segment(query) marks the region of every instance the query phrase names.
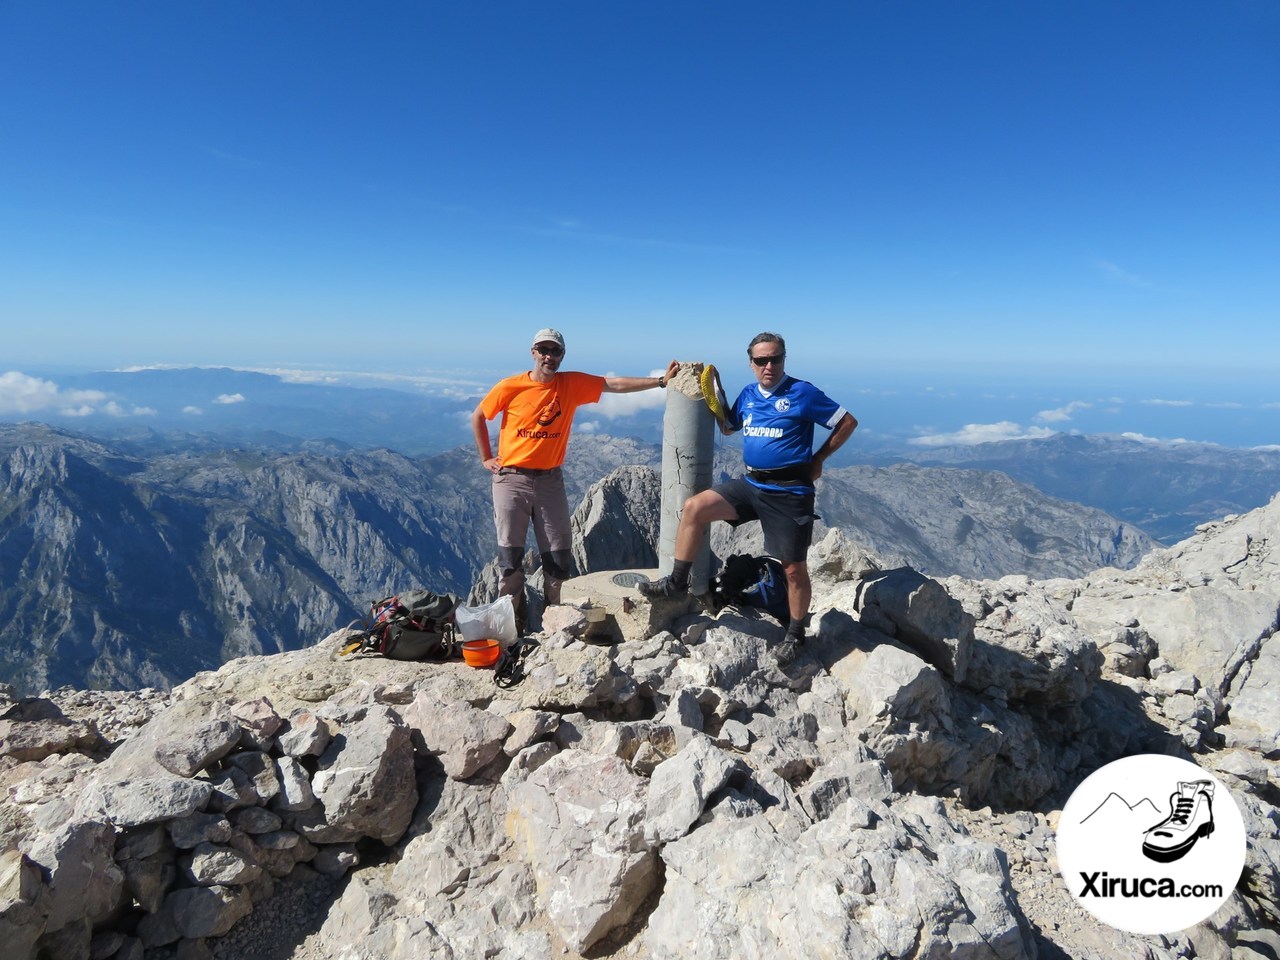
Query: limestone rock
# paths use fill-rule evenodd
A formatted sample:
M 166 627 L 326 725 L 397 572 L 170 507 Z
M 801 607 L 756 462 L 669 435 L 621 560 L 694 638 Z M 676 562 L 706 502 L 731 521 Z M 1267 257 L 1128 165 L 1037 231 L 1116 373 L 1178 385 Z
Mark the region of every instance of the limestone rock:
M 220 760 L 229 753 L 240 741 L 242 730 L 239 725 L 227 720 L 213 720 L 164 741 L 156 747 L 155 755 L 159 764 L 175 776 L 189 778 Z
M 281 748 L 286 755 L 293 758 L 300 758 L 310 756 L 319 756 L 327 746 L 332 736 L 327 723 L 310 711 L 301 710 L 291 716 L 277 738 Z
M 974 620 L 939 582 L 908 568 L 873 573 L 862 579 L 857 594 L 857 608 L 863 624 L 895 637 L 914 650 L 956 682 L 963 682 L 968 668 L 974 636 Z
M 198 886 L 175 890 L 166 897 L 160 911 L 144 916 L 139 926 L 139 933 L 144 944 L 150 947 L 171 943 L 181 938 L 192 940 L 224 934 L 253 908 L 249 893 L 245 889 L 222 886 Z
M 281 791 L 276 795 L 274 805 L 276 810 L 285 813 L 307 810 L 317 802 L 312 788 L 309 773 L 301 763 L 292 757 L 286 756 L 276 760 L 276 768 Z
M 571 519 L 574 561 L 580 574 L 602 570 L 650 569 L 657 566 L 657 556 L 653 546 L 657 542 L 660 517 L 661 484 L 658 473 L 650 467 L 619 467 L 590 487 Z
M 657 882 L 657 859 L 644 833 L 646 782 L 630 773 L 620 760 L 567 750 L 552 758 L 516 788 L 510 800 L 506 829 L 531 866 L 538 884 L 538 902 L 567 944 L 581 953 L 613 930 L 630 920 Z
M 864 816 L 865 802 L 852 798 L 833 816 L 792 839 L 771 829 L 762 817 L 716 820 L 663 849 L 667 884 L 645 932 L 645 945 L 653 955 L 727 960 L 736 956 L 810 957 L 815 944 L 839 945 L 839 955 L 850 957 L 982 955 L 1013 959 L 1036 955 L 1011 906 L 1005 873 L 995 857 L 981 851 L 948 852 L 950 829 L 937 822 L 938 839 L 918 833 L 909 850 L 902 841 L 907 825 L 883 803 L 874 803 L 875 817 Z M 943 864 L 950 862 L 967 870 L 964 887 L 949 876 Z
M 9 718 L 0 719 L 0 757 L 10 757 L 18 761 L 39 761 L 51 756 L 73 750 L 83 750 L 88 751 L 100 749 L 103 744 L 102 737 L 90 725 L 72 722 L 63 718 L 49 717 L 29 720 Z
M 440 758 L 447 774 L 456 779 L 467 779 L 485 767 L 502 753 L 503 744 L 513 728 L 507 720 L 464 703 L 445 703 L 428 696 L 420 696 L 404 714 L 412 730 L 421 737 L 426 751 Z
M 716 747 L 709 738 L 699 735 L 673 757 L 656 768 L 650 780 L 645 827 L 645 838 L 652 844 L 665 843 L 683 836 L 700 817 L 710 798 L 727 784 L 739 765 Z
M 261 873 L 261 867 L 236 850 L 210 843 L 202 843 L 180 860 L 180 868 L 184 879 L 192 886 L 210 887 L 217 885 L 242 886 L 257 878 Z
M 85 919 L 91 924 L 104 919 L 118 902 L 123 883 L 123 874 L 114 860 L 115 833 L 109 824 L 90 821 L 73 821 L 63 825 L 57 832 L 40 838 L 28 852 L 31 861 L 40 865 L 47 879 L 42 907 L 46 912 L 45 931 L 52 932 Z
M 342 843 L 372 837 L 391 844 L 401 837 L 409 824 L 417 798 L 410 729 L 387 707 L 372 707 L 364 715 L 345 724 L 318 760 L 312 786 L 318 804 L 294 815 L 295 829 L 314 843 Z
M 973 654 L 970 666 L 973 675 L 964 685 L 979 691 L 998 691 L 995 696 L 1012 701 L 1026 701 L 1040 705 L 1078 703 L 1087 698 L 1100 675 L 1103 659 L 1093 638 L 1079 626 L 1067 608 L 1047 590 L 1021 577 L 1008 577 L 992 583 L 975 583 L 952 578 L 944 584 L 975 619 Z

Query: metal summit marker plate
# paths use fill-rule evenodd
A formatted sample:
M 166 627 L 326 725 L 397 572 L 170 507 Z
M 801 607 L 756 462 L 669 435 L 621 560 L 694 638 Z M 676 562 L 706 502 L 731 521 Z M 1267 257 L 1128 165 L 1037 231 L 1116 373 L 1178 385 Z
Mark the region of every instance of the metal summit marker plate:
M 644 582 L 648 582 L 649 578 L 645 575 L 637 572 L 629 571 L 616 573 L 611 579 L 613 583 L 621 587 L 628 588 L 633 588 Z

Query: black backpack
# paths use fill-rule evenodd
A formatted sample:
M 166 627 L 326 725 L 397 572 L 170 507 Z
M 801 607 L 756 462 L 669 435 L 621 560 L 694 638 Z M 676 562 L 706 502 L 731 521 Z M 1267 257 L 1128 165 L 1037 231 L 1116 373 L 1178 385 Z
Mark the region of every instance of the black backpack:
M 443 660 L 457 654 L 461 648 L 455 637 L 453 613 L 460 600 L 451 594 L 438 594 L 431 590 L 419 589 L 384 598 L 372 603 L 365 629 L 361 634 L 346 641 L 338 652 L 343 656 L 365 650 L 396 660 Z
M 767 556 L 731 555 L 724 563 L 720 571 L 712 580 L 711 598 L 714 608 L 718 610 L 729 604 L 754 607 L 764 610 L 784 625 L 789 622 L 790 615 L 785 572 L 779 560 Z

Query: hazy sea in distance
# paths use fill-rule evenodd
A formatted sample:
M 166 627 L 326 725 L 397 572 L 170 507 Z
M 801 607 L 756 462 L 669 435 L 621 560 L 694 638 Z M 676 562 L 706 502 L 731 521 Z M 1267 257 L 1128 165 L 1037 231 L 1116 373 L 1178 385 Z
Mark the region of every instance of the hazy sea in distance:
M 877 453 L 898 448 L 920 452 L 928 446 L 1044 436 L 1055 432 L 1136 436 L 1160 441 L 1188 441 L 1246 448 L 1280 444 L 1280 383 L 1260 373 L 1105 368 L 1033 370 L 1011 366 L 982 369 L 961 365 L 942 371 L 880 365 L 812 364 L 792 360 L 787 372 L 815 383 L 859 418 L 859 431 L 834 463 L 858 461 L 860 452 Z M 324 413 L 325 396 L 346 405 L 346 429 L 358 432 L 362 417 L 388 416 L 376 407 L 398 395 L 393 418 L 410 416 L 420 396 L 423 418 L 435 420 L 429 449 L 419 444 L 414 453 L 433 452 L 471 443 L 469 412 L 490 385 L 519 369 L 488 369 L 489 364 L 417 371 L 400 366 L 392 379 L 350 368 L 294 370 L 286 378 L 319 389 L 297 390 L 298 404 L 316 415 L 291 416 L 289 434 L 323 437 L 331 421 Z M 127 421 L 169 429 L 214 430 L 230 418 L 265 429 L 279 429 L 271 422 L 278 410 L 248 391 L 233 408 L 221 404 L 213 397 L 129 396 L 131 377 L 113 376 L 106 382 L 118 409 L 150 409 L 153 414 L 124 417 L 100 413 L 97 417 L 58 416 L 56 407 L 33 411 L 0 399 L 0 421 L 43 420 L 64 428 L 92 433 L 104 426 L 124 427 Z M 655 390 L 637 394 L 606 396 L 601 404 L 580 409 L 573 430 L 660 442 L 663 399 Z M 725 390 L 731 399 L 750 381 L 745 359 L 740 367 L 719 367 Z M 75 378 L 70 370 L 27 370 L 26 374 L 74 386 L 97 385 Z M 201 416 L 178 416 L 188 402 L 204 410 Z M 643 365 L 621 371 L 625 375 L 643 375 L 650 371 Z M 265 364 L 247 369 L 276 372 L 285 368 Z M 585 363 L 568 368 L 611 373 Z M 272 390 L 270 404 L 280 404 L 281 392 Z M 218 389 L 200 380 L 206 392 Z
M 1045 435 L 1052 432 L 1119 435 L 1128 434 L 1153 440 L 1201 442 L 1241 448 L 1280 444 L 1280 381 L 1260 371 L 1144 370 L 1117 366 L 1092 368 L 958 367 L 940 370 L 828 364 L 809 364 L 789 358 L 788 373 L 813 382 L 859 418 L 858 445 L 880 447 L 916 447 L 947 442 L 967 443 Z M 730 400 L 751 380 L 744 360 L 741 368 L 717 366 Z M 584 408 L 577 416 L 601 432 L 611 432 L 611 422 Z M 661 412 L 648 411 L 635 418 L 636 426 L 656 421 Z M 647 372 L 627 369 L 626 374 Z
M 1051 432 L 1118 435 L 1129 434 L 1155 440 L 1200 442 L 1243 448 L 1280 444 L 1280 384 L 1261 376 L 1210 376 L 1181 373 L 1163 374 L 1126 371 L 1054 374 L 1009 370 L 967 374 L 863 373 L 846 379 L 834 374 L 825 390 L 860 418 L 859 438 L 865 443 L 918 446 L 944 442 L 974 442 L 1036 436 Z

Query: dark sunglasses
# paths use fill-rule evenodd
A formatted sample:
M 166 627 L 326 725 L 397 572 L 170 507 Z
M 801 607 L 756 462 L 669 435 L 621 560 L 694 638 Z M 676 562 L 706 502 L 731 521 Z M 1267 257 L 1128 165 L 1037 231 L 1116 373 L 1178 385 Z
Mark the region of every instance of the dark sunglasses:
M 534 348 L 540 355 L 548 357 L 562 357 L 564 353 L 563 349 L 556 346 L 544 346 L 540 345 Z
M 785 358 L 785 354 L 776 354 L 778 355 L 758 356 L 754 356 L 750 358 L 752 363 L 758 367 L 763 367 L 770 363 L 781 364 Z

